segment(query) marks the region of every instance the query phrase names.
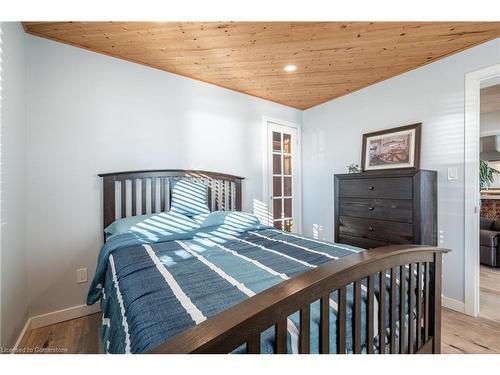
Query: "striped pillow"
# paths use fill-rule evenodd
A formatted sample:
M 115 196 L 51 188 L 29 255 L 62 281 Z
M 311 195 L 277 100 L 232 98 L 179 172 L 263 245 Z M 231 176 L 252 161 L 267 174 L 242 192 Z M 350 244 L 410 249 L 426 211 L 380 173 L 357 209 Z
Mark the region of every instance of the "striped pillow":
M 202 214 L 206 214 L 210 213 L 208 205 L 208 189 L 206 185 L 201 183 L 185 180 L 173 181 L 171 197 L 171 206 L 170 211 L 188 216 L 192 216 Z

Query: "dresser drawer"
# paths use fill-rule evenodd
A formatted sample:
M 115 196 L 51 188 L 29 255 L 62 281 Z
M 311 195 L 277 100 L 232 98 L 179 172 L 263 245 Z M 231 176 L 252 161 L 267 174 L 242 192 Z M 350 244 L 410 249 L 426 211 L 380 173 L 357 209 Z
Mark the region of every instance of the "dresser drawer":
M 396 199 L 412 199 L 413 189 L 413 179 L 410 177 L 396 177 L 392 178 L 363 178 L 347 179 L 339 181 L 339 196 L 342 197 L 379 198 Z
M 367 198 L 354 198 L 345 197 L 340 198 L 339 213 L 342 216 L 350 216 L 363 218 L 389 220 L 392 221 L 400 221 L 409 223 L 413 222 L 413 207 L 412 200 L 399 200 L 389 199 Z
M 375 219 L 376 220 L 343 216 L 339 216 L 339 235 L 351 235 L 388 242 L 391 244 L 399 244 L 412 243 L 413 239 L 413 225 L 408 223 L 394 222 Z
M 356 236 L 344 235 L 339 235 L 338 242 L 340 244 L 345 244 L 359 247 L 365 249 L 370 249 L 383 246 L 389 245 L 389 243 L 384 241 L 377 240 L 366 238 Z

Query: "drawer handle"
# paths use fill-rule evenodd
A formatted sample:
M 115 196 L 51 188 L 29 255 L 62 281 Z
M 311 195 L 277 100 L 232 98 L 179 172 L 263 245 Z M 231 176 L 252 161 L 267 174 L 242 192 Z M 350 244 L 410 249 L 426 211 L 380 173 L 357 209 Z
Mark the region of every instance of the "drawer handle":
M 375 229 L 373 227 L 369 227 L 368 229 L 369 231 L 373 231 Z
M 374 190 L 374 186 L 371 185 L 367 188 L 370 190 Z
M 374 209 L 374 207 L 373 206 L 369 206 L 368 210 L 369 208 L 369 211 L 373 211 Z

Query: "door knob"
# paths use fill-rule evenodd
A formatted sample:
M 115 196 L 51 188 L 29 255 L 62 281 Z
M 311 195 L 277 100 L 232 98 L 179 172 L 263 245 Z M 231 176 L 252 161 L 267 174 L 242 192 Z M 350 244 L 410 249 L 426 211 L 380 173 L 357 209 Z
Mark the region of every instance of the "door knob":
M 373 211 L 374 209 L 374 207 L 373 206 L 369 206 L 368 210 L 369 208 L 369 211 Z
M 371 185 L 367 188 L 370 190 L 374 190 L 374 186 Z
M 369 227 L 368 229 L 369 231 L 373 231 L 375 229 L 373 227 Z

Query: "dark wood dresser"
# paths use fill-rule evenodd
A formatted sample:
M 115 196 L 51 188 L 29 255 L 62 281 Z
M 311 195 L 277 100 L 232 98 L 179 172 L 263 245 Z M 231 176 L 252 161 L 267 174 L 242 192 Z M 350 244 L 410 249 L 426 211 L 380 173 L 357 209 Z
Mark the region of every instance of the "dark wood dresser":
M 368 249 L 393 244 L 423 244 L 437 246 L 437 171 L 423 170 L 401 170 L 399 171 L 373 171 L 356 174 L 341 174 L 335 175 L 335 242 L 352 245 Z

